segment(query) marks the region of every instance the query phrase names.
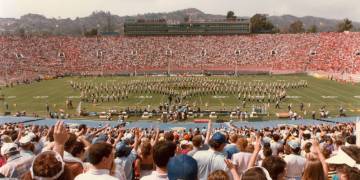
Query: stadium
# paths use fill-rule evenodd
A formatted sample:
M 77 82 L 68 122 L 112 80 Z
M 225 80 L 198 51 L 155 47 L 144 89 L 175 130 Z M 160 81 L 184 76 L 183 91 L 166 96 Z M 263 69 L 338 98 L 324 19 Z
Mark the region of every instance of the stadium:
M 260 180 L 283 179 L 289 180 L 360 179 L 360 32 L 356 29 L 358 24 L 347 19 L 337 21 L 336 30 L 323 28 L 332 20 L 322 21 L 317 33 L 304 29 L 310 24 L 295 20 L 285 31 L 279 22 L 266 15 L 256 14 L 250 18 L 236 17 L 231 10 L 226 16 L 206 14 L 190 9 L 180 16 L 181 11 L 122 17 L 108 13 L 94 13 L 88 17 L 72 19 L 52 19 L 36 15 L 23 16 L 18 20 L 14 18 L 0 18 L 0 178 L 57 180 L 106 179 L 133 180 L 137 179 L 204 180 Z M 72 27 L 76 33 L 68 33 Z
M 359 33 L 342 33 L 240 35 L 196 36 L 179 36 L 99 37 L 76 38 L 68 37 L 30 37 L 24 39 L 20 37 L 0 37 L 5 49 L 2 73 L 2 81 L 5 86 L 2 90 L 3 102 L 15 112 L 33 113 L 47 116 L 46 106 L 51 106 L 51 112 L 78 116 L 76 110 L 82 100 L 81 110 L 86 109 L 87 114 L 117 112 L 116 115 L 127 113 L 136 114 L 132 119 L 141 117 L 144 111 L 153 112 L 155 119 L 159 119 L 164 112 L 158 106 L 168 104 L 172 114 L 178 116 L 176 110 L 190 108 L 194 111 L 200 109 L 201 117 L 208 117 L 212 111 L 229 120 L 231 112 L 251 114 L 255 112 L 253 106 L 263 109 L 261 114 L 266 115 L 267 119 L 276 117 L 278 113 L 286 113 L 291 109 L 285 108 L 291 105 L 296 107 L 308 105 L 300 112 L 297 107 L 295 111 L 299 116 L 310 118 L 314 110 L 319 116 L 321 107 L 326 106 L 332 117 L 340 116 L 339 109 L 343 109 L 350 115 L 355 115 L 360 111 L 358 90 L 360 56 L 359 51 Z M 153 86 L 157 77 L 170 84 L 177 82 L 184 83 L 184 87 L 169 85 L 161 88 L 140 86 Z M 193 87 L 196 81 L 203 82 L 209 88 Z M 290 93 L 280 100 L 280 93 L 284 89 Z M 134 83 L 134 91 L 123 87 Z M 169 104 L 170 95 L 174 100 L 179 99 L 176 103 Z M 76 83 L 77 88 L 72 91 L 70 82 Z M 282 109 L 274 110 L 276 103 L 281 104 Z M 66 101 L 72 101 L 72 108 L 67 108 Z M 300 89 L 303 80 L 309 87 Z M 27 96 L 21 95 L 28 90 L 32 93 Z M 172 120 L 183 120 L 184 118 L 172 118 Z M 201 91 L 195 97 L 194 91 Z M 258 88 L 265 88 L 269 90 L 262 91 Z M 37 86 L 44 87 L 36 91 Z M 243 103 L 248 105 L 241 109 Z M 2 112 L 7 111 L 3 105 Z M 114 115 L 111 119 L 119 119 Z M 254 94 L 251 88 L 256 89 Z

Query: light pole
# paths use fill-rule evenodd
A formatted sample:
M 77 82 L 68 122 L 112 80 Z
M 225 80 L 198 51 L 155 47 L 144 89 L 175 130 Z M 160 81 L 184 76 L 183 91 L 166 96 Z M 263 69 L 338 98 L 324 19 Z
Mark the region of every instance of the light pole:
M 99 35 L 99 32 L 100 24 L 97 24 L 97 35 Z
M 137 65 L 134 61 L 136 57 L 136 55 L 139 53 L 135 50 L 132 50 L 131 53 L 132 60 L 134 64 L 134 75 L 137 76 L 137 70 L 136 72 Z
M 6 86 L 8 83 L 8 70 L 9 66 L 8 68 L 9 64 L 7 61 L 5 67 L 6 67 L 5 72 L 5 80 Z
M 205 58 L 203 57 L 206 57 L 207 51 L 206 49 L 202 48 L 200 55 L 201 55 L 201 68 L 202 74 L 204 74 L 203 63 L 203 62 Z
M 167 71 L 169 77 L 170 75 L 170 70 L 171 62 L 171 58 L 170 58 L 172 55 L 172 50 L 168 47 L 166 51 L 165 50 L 165 54 L 168 59 L 168 66 Z
M 238 63 L 238 60 L 240 55 L 240 51 L 241 50 L 237 49 L 235 51 L 235 57 L 236 55 L 235 62 L 235 73 L 234 73 L 237 78 L 238 75 L 237 67 Z
M 102 76 L 104 76 L 104 57 L 102 51 L 100 51 L 101 55 L 102 69 Z

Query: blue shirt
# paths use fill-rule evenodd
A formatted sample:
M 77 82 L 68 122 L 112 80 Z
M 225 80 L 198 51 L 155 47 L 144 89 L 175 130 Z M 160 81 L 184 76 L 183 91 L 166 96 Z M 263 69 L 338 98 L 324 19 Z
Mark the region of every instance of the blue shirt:
M 132 165 L 135 160 L 136 160 L 137 154 L 135 150 L 133 148 L 132 150 L 128 156 L 126 157 L 117 157 L 115 160 L 115 166 L 116 164 L 115 171 L 115 176 L 119 178 L 121 177 L 121 173 L 124 172 L 126 177 L 126 179 L 132 179 L 133 173 L 132 175 L 133 170 Z
M 236 145 L 234 144 L 229 144 L 225 146 L 224 151 L 224 153 L 225 151 L 227 155 L 227 159 L 231 159 L 233 154 L 238 153 L 239 151 Z

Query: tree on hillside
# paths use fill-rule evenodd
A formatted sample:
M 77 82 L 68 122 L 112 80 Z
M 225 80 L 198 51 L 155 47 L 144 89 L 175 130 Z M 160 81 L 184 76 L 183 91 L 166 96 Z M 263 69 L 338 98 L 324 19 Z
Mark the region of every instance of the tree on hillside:
M 227 14 L 226 19 L 229 20 L 235 20 L 236 18 L 235 13 L 232 11 L 228 11 Z
M 290 24 L 289 28 L 289 32 L 292 33 L 301 33 L 305 31 L 303 25 L 302 21 L 298 20 L 296 20 L 296 21 Z
M 85 31 L 84 35 L 88 37 L 94 36 L 98 35 L 98 31 L 97 28 L 94 28 L 89 31 Z
M 338 32 L 342 32 L 351 30 L 353 28 L 352 21 L 351 21 L 347 18 L 345 19 L 337 25 Z
M 267 20 L 267 18 L 265 14 L 255 14 L 250 20 L 251 25 L 251 29 L 252 33 L 270 33 L 274 32 L 274 26 L 271 22 Z
M 318 32 L 318 27 L 315 25 L 311 25 L 313 26 L 310 26 L 308 30 L 306 31 L 310 33 L 314 33 Z
M 17 30 L 19 36 L 23 38 L 25 37 L 26 33 L 25 29 L 22 27 Z
M 190 22 L 190 16 L 188 15 L 187 14 L 184 18 L 184 22 Z
M 114 22 L 112 21 L 114 21 L 112 16 L 110 12 L 106 12 L 106 19 L 107 23 L 106 30 L 108 32 L 113 32 L 115 28 L 114 26 Z

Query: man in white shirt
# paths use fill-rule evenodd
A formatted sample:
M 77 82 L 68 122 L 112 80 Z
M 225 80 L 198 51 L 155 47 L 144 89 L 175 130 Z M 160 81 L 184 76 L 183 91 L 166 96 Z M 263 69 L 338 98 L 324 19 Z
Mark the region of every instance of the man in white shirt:
M 209 148 L 207 144 L 203 144 L 203 140 L 202 135 L 197 135 L 193 137 L 192 140 L 193 145 L 193 149 L 187 153 L 187 155 L 192 156 L 197 152 L 201 150 L 208 150 Z
M 226 157 L 224 153 L 222 153 L 226 144 L 226 140 L 225 135 L 219 132 L 216 132 L 212 137 L 209 142 L 210 149 L 206 151 L 199 151 L 194 154 L 193 157 L 197 162 L 198 166 L 198 176 L 199 180 L 206 180 L 209 174 L 214 171 L 217 170 L 223 170 L 227 172 L 229 171 L 225 162 Z
M 272 155 L 274 156 L 278 156 L 279 150 L 282 149 L 283 149 L 283 145 L 280 141 L 280 135 L 276 134 L 274 134 L 272 138 L 274 140 L 270 142 L 270 147 L 272 151 Z
M 35 157 L 34 154 L 34 145 L 32 143 L 32 139 L 30 135 L 26 135 L 26 136 L 21 137 L 19 141 L 20 151 L 20 155 L 24 157 Z
M 5 157 L 7 162 L 0 169 L 0 173 L 9 178 L 21 178 L 21 176 L 27 173 L 31 166 L 33 158 L 35 158 L 33 156 L 29 157 L 24 157 L 20 155 L 18 147 L 15 143 L 4 143 L 1 148 L 1 155 Z
M 303 173 L 306 162 L 306 159 L 300 155 L 300 150 L 301 152 L 300 146 L 301 146 L 299 141 L 297 140 L 292 140 L 288 142 L 288 146 L 289 145 L 291 150 L 291 154 L 284 157 L 285 162 L 287 163 L 287 168 L 286 166 L 287 171 L 286 178 L 289 180 L 301 179 L 302 173 Z
M 153 156 L 154 162 L 156 166 L 156 170 L 151 173 L 150 175 L 142 177 L 141 180 L 168 180 L 167 167 L 167 165 L 169 161 L 169 159 L 175 155 L 176 147 L 176 146 L 173 142 L 167 141 L 161 141 L 155 145 L 153 149 Z
M 88 151 L 88 159 L 92 166 L 90 168 L 87 172 L 79 175 L 75 177 L 75 180 L 89 180 L 93 179 L 100 180 L 114 180 L 119 179 L 110 175 L 110 170 L 112 169 L 114 160 L 114 151 L 112 145 L 107 143 L 97 143 L 91 145 Z M 125 180 L 125 178 L 123 179 L 119 178 L 122 180 Z
M 232 162 L 235 166 L 238 174 L 241 175 L 242 175 L 245 170 L 248 169 L 248 164 L 251 158 L 252 154 L 253 153 L 247 152 L 247 150 L 246 149 L 248 145 L 248 142 L 246 138 L 239 138 L 237 142 L 238 145 L 240 149 L 240 152 L 233 154 L 232 158 Z

